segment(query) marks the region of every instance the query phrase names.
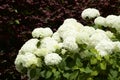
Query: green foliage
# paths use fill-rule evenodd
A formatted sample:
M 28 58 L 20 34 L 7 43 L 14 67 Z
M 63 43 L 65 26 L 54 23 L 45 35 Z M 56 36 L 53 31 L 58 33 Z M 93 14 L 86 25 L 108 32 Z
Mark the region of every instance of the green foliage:
M 40 69 L 32 69 L 29 71 L 29 75 L 31 80 L 38 80 L 36 79 L 40 80 L 42 79 L 45 80 L 82 80 L 80 79 L 85 80 L 119 80 L 120 78 L 120 64 L 119 66 L 120 60 L 119 62 L 120 58 L 119 59 L 120 55 L 119 53 L 115 53 L 115 54 L 108 55 L 103 57 L 100 56 L 90 55 L 83 58 L 81 55 L 82 54 L 66 54 L 68 55 L 65 55 L 69 57 L 64 57 L 61 63 L 55 66 L 49 66 L 43 67 Z M 91 53 L 91 52 L 92 51 L 88 52 Z M 38 78 L 39 76 L 39 79 Z

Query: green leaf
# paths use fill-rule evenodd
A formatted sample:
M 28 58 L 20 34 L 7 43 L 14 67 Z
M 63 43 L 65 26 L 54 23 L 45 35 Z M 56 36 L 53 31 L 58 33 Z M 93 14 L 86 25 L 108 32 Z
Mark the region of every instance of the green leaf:
M 92 64 L 96 64 L 97 63 L 97 59 L 93 57 L 90 59 L 90 63 Z
M 106 64 L 107 63 L 103 62 L 101 64 L 100 62 L 100 67 L 102 70 L 106 70 Z
M 80 67 L 83 65 L 78 57 L 76 60 L 76 64 L 79 68 Z
M 44 70 L 40 72 L 42 78 L 43 76 L 45 79 L 45 72 L 47 71 Z
M 69 79 L 70 75 L 70 73 L 64 73 L 63 75 L 66 79 L 67 77 L 67 80 Z
M 98 75 L 98 71 L 94 71 L 90 74 L 93 76 L 97 76 Z
M 104 57 L 108 62 L 109 60 L 109 55 L 107 55 L 105 56 Z
M 89 73 L 91 73 L 93 71 L 88 67 L 84 68 L 80 68 L 80 72 Z
M 74 71 L 74 72 L 70 74 L 69 80 L 76 80 L 79 73 L 79 71 Z
M 111 69 L 110 72 L 110 74 L 108 74 L 108 79 L 111 80 L 119 80 L 118 77 L 118 71 Z
M 86 73 L 91 73 L 93 71 L 88 67 L 86 67 L 85 72 Z
M 35 77 L 36 73 L 36 69 L 32 69 L 31 71 L 30 69 L 30 77 L 31 79 Z
M 36 68 L 37 69 L 28 69 L 28 73 L 27 74 L 30 80 L 38 80 L 40 76 L 40 69 Z
M 46 79 L 50 78 L 52 76 L 52 72 L 51 71 L 47 71 L 46 74 Z

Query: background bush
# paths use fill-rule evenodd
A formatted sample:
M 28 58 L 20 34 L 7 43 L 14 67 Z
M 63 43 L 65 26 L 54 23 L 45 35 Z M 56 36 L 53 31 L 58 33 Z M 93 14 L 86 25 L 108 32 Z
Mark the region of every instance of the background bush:
M 14 65 L 14 61 L 18 52 L 18 51 L 25 41 L 26 41 L 31 38 L 31 32 L 34 28 L 39 27 L 50 27 L 54 31 L 61 25 L 66 18 L 68 18 L 72 17 L 76 19 L 83 24 L 87 24 L 85 20 L 84 22 L 81 18 L 81 13 L 85 8 L 92 7 L 97 9 L 100 11 L 101 15 L 105 17 L 110 14 L 120 15 L 120 0 L 0 0 L 0 79 L 5 80 L 25 80 L 27 79 L 16 71 Z

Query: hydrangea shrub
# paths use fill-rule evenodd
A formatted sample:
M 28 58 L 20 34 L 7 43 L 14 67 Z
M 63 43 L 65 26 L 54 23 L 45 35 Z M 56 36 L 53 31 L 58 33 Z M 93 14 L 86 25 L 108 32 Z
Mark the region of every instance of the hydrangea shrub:
M 35 28 L 32 33 L 33 38 L 27 41 L 20 49 L 15 61 L 16 69 L 20 72 L 27 75 L 29 79 L 30 80 L 82 80 L 120 80 L 120 36 L 119 38 L 120 32 L 120 16 L 114 15 L 108 15 L 106 18 L 101 16 L 99 10 L 92 8 L 88 8 L 83 11 L 81 15 L 84 20 L 94 20 L 91 24 L 85 25 L 82 24 L 75 19 L 74 18 L 70 18 L 66 19 L 56 32 L 52 32 L 52 31 L 49 27 L 43 28 Z

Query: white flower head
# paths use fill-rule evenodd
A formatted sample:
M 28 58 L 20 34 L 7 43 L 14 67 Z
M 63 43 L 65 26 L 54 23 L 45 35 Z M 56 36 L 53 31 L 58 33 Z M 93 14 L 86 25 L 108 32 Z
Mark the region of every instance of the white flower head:
M 44 59 L 46 65 L 56 65 L 60 63 L 62 59 L 57 53 L 50 53 L 46 55 Z
M 118 18 L 115 18 L 115 22 L 113 23 L 112 27 L 116 29 L 119 34 L 120 32 L 120 17 L 116 17 Z
M 68 18 L 70 19 L 66 19 L 62 25 L 58 28 L 58 32 L 60 35 L 66 31 L 71 30 L 79 31 L 81 28 L 82 27 L 84 26 L 80 23 L 76 21 L 78 20 L 76 20 L 72 18 Z
M 41 42 L 40 48 L 46 48 L 48 51 L 48 53 L 55 52 L 57 48 L 58 44 L 59 45 L 57 41 L 54 39 L 50 37 L 46 37 L 42 39 Z
M 77 31 L 73 30 L 68 30 L 66 31 L 61 34 L 60 35 L 63 40 L 67 38 L 68 37 L 72 37 L 76 38 L 76 37 L 78 33 Z
M 30 52 L 33 53 L 37 48 L 37 43 L 40 41 L 37 39 L 31 39 L 27 41 L 21 48 L 19 52 L 22 53 Z
M 84 32 L 80 32 L 77 36 L 76 38 L 76 42 L 79 44 L 85 44 L 89 45 L 90 38 L 88 33 Z
M 95 29 L 93 27 L 87 26 L 83 26 L 85 27 L 81 28 L 79 32 L 81 33 L 84 32 L 88 34 L 90 37 L 94 32 L 95 34 Z
M 96 46 L 100 41 L 104 40 L 111 41 L 109 37 L 106 35 L 104 31 L 100 30 L 96 30 L 96 31 L 92 36 L 91 34 L 90 41 L 92 46 Z
M 97 9 L 93 8 L 88 8 L 84 10 L 83 11 L 81 15 L 83 19 L 87 19 L 86 18 L 90 19 L 100 16 L 100 13 Z
M 106 23 L 106 26 L 109 27 L 110 27 L 114 28 L 113 24 L 117 22 L 115 22 L 117 17 L 116 15 L 109 15 L 105 18 L 106 20 L 105 19 Z
M 78 52 L 79 49 L 77 43 L 76 44 L 76 39 L 73 37 L 67 37 L 63 42 L 63 48 L 64 48 L 72 52 Z
M 30 65 L 37 65 L 35 66 L 40 67 L 41 63 L 40 59 L 35 56 L 34 54 L 30 53 L 26 52 L 28 53 L 22 54 L 17 55 L 17 56 L 15 60 L 15 64 L 18 71 L 22 68 L 24 67 L 27 68 L 32 66 Z
M 15 63 L 16 70 L 19 72 L 22 72 L 23 67 L 22 64 L 22 59 L 23 55 L 17 55 L 17 56 L 14 63 Z
M 35 28 L 32 32 L 32 36 L 36 38 L 40 38 L 39 37 L 41 38 L 48 37 L 52 36 L 53 33 L 51 29 L 47 27 L 45 28 Z
M 38 68 L 41 64 L 41 63 L 40 59 L 35 56 L 35 55 L 31 53 L 28 53 L 24 54 L 22 58 L 21 57 L 21 61 L 24 68 L 25 66 L 27 68 L 33 66 L 31 65 L 36 65 Z
M 106 25 L 105 21 L 107 20 L 103 17 L 99 16 L 100 17 L 97 17 L 94 21 L 95 24 L 99 26 L 104 26 L 105 27 Z
M 95 31 L 95 29 L 93 27 L 85 26 L 82 28 L 81 29 L 77 35 L 76 40 L 78 44 L 85 44 L 89 45 L 90 43 L 90 37 Z
M 106 56 L 104 55 L 111 54 L 113 52 L 114 48 L 115 47 L 113 42 L 105 40 L 100 41 L 98 44 L 97 44 L 95 48 L 99 53 L 101 56 Z

